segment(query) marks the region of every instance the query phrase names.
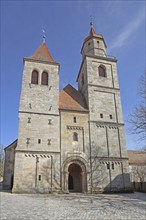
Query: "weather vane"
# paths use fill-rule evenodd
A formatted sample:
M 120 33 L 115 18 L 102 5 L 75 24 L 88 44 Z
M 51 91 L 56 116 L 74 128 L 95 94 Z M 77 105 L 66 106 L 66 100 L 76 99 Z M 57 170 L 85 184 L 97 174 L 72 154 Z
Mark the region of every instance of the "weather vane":
M 90 27 L 93 27 L 93 19 L 91 14 L 90 17 Z
M 43 34 L 43 41 L 45 44 L 46 39 L 45 30 L 44 29 L 42 30 Z

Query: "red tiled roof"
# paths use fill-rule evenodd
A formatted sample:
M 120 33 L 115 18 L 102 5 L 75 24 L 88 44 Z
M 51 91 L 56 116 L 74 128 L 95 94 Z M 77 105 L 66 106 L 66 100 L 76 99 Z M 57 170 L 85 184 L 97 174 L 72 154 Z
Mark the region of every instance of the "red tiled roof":
M 141 150 L 142 151 L 138 150 L 128 150 L 129 164 L 132 165 L 146 165 L 146 152 Z
M 96 33 L 93 27 L 91 27 L 90 30 L 89 36 L 88 36 L 84 39 L 84 43 L 88 40 L 93 37 L 100 39 L 102 39 L 104 42 L 106 47 L 106 43 L 105 42 L 102 34 L 96 34 Z
M 88 112 L 88 110 L 83 98 L 82 94 L 79 92 L 69 84 L 60 92 L 59 97 L 59 108 L 62 109 L 69 110 L 86 111 Z
M 96 33 L 93 27 L 91 27 L 90 31 L 89 36 L 84 39 L 84 41 L 85 41 L 91 38 L 92 37 L 100 38 L 103 39 L 103 38 L 102 34 L 96 34 Z
M 45 43 L 43 42 L 40 46 L 31 57 L 33 59 L 43 61 L 55 62 L 48 49 Z

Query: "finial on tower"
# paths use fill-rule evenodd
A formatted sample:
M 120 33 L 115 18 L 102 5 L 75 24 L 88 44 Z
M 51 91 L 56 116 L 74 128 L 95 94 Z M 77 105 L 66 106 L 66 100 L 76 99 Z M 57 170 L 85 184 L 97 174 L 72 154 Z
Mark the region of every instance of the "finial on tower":
M 42 30 L 43 34 L 43 41 L 45 44 L 46 39 L 45 30 Z
M 91 14 L 90 17 L 90 27 L 93 28 L 93 19 Z

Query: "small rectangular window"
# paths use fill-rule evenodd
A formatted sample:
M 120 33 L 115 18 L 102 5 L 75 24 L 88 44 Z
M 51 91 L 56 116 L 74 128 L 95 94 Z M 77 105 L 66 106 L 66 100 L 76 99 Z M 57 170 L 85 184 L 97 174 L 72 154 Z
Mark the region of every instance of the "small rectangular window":
M 51 125 L 52 124 L 52 120 L 50 119 L 48 119 L 48 124 Z
M 41 181 L 41 175 L 39 175 L 38 178 L 39 181 Z
M 76 123 L 76 117 L 74 117 L 73 120 L 74 123 Z
M 38 139 L 38 144 L 42 143 L 41 142 L 41 139 Z
M 114 169 L 114 163 L 112 163 L 111 167 L 112 165 L 112 169 Z
M 112 119 L 112 115 L 109 115 L 110 119 Z
M 103 118 L 103 114 L 100 114 L 100 118 Z
M 48 145 L 51 145 L 51 139 L 48 139 Z
M 107 165 L 107 169 L 110 169 L 110 165 L 108 163 Z

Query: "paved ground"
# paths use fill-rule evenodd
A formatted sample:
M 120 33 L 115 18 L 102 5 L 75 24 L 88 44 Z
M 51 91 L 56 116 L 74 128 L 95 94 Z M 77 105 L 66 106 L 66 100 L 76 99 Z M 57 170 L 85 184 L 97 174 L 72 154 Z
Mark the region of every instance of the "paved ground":
M 0 192 L 0 196 L 1 204 L 0 203 L 1 210 L 0 219 L 3 220 L 146 220 L 146 194 L 142 193 L 122 194 L 106 194 L 95 195 L 91 196 L 91 195 L 78 194 L 56 195 L 20 194 L 13 194 L 5 192 Z

